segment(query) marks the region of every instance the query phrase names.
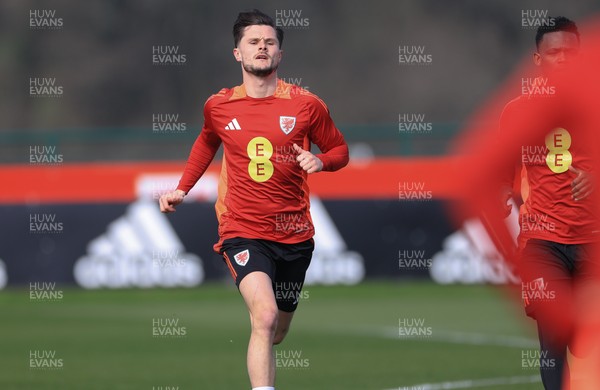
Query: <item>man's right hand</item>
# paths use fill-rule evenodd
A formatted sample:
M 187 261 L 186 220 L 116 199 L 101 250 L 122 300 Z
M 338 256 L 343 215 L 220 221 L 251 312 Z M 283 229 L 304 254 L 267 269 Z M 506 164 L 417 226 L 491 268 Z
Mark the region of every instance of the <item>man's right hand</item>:
M 185 196 L 185 192 L 181 190 L 176 190 L 163 195 L 159 199 L 160 211 L 165 213 L 176 212 L 175 207 L 181 203 L 182 203 Z

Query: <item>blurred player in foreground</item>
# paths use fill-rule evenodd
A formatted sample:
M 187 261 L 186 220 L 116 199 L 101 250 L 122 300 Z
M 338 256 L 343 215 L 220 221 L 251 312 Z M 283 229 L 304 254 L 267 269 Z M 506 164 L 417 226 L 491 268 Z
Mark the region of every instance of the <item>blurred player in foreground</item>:
M 204 108 L 204 126 L 193 146 L 177 189 L 159 199 L 161 212 L 173 212 L 206 170 L 222 142 L 225 147 L 216 206 L 220 238 L 213 248 L 222 255 L 250 313 L 251 333 L 247 356 L 247 367 L 253 390 L 273 390 L 275 382 L 275 364 L 272 345 L 280 343 L 288 332 L 314 248 L 314 230 L 309 210 L 308 174 L 338 170 L 348 163 L 348 149 L 342 134 L 335 126 L 324 103 L 316 96 L 301 88 L 277 79 L 277 69 L 282 57 L 283 32 L 270 17 L 257 10 L 240 13 L 233 27 L 234 43 L 233 55 L 241 65 L 243 84 L 230 89 L 223 89 L 206 101 Z M 322 153 L 316 155 L 310 152 L 311 143 L 317 144 Z
M 600 85 L 597 69 L 600 62 L 599 31 L 590 32 L 588 50 L 581 53 L 579 31 L 573 22 L 563 17 L 548 19 L 535 35 L 537 48 L 533 58 L 538 76 L 529 80 L 521 76 L 522 95 L 505 106 L 501 117 L 499 134 L 481 131 L 481 125 L 496 108 L 499 98 L 484 108 L 463 139 L 462 147 L 469 155 L 462 165 L 465 169 L 461 178 L 469 208 L 481 216 L 504 256 L 516 265 L 522 280 L 520 295 L 525 303 L 527 314 L 536 320 L 540 344 L 539 365 L 543 384 L 546 389 L 598 389 L 600 384 L 599 370 L 600 360 L 600 273 L 598 244 L 598 225 L 599 197 L 593 186 L 593 173 L 599 170 L 600 112 L 597 106 L 597 95 Z M 523 193 L 524 203 L 520 211 L 519 249 L 511 251 L 511 239 L 503 220 L 508 209 L 499 207 L 497 199 L 511 181 L 507 173 L 516 161 L 520 162 L 527 189 Z M 571 378 L 567 356 L 567 348 L 573 355 L 579 378 Z M 504 102 L 507 93 L 498 95 Z
M 519 260 L 518 267 L 522 283 L 522 294 L 527 315 L 536 320 L 540 345 L 540 370 L 544 387 L 548 390 L 561 389 L 564 375 L 564 383 L 569 383 L 569 372 L 567 360 L 567 348 L 572 338 L 574 291 L 577 285 L 591 279 L 589 268 L 583 265 L 594 261 L 590 245 L 598 240 L 598 223 L 593 215 L 590 195 L 593 187 L 590 171 L 593 167 L 594 145 L 589 144 L 572 128 L 581 125 L 567 115 L 554 121 L 545 137 L 530 145 L 521 145 L 521 160 L 526 188 L 522 191 L 524 203 L 520 210 Z M 552 18 L 538 29 L 536 36 L 536 51 L 533 56 L 534 63 L 540 71 L 539 76 L 522 82 L 522 95 L 508 104 L 503 113 L 500 125 L 501 132 L 518 121 L 523 111 L 528 111 L 532 105 L 543 105 L 560 93 L 561 86 L 555 75 L 572 71 L 580 50 L 580 37 L 575 23 L 564 17 Z

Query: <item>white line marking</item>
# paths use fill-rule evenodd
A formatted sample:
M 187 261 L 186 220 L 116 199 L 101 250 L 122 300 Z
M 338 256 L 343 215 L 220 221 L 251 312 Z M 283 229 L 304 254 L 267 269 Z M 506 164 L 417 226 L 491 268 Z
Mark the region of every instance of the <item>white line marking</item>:
M 479 379 L 475 379 L 434 383 L 426 383 L 408 386 L 401 386 L 397 388 L 385 389 L 388 390 L 436 390 L 476 388 L 503 385 L 509 385 L 531 383 L 541 382 L 539 375 L 533 375 L 531 376 L 521 376 L 503 377 Z
M 499 335 L 488 334 L 468 332 L 463 332 L 444 330 L 433 328 L 432 332 L 430 336 L 400 336 L 398 328 L 383 328 L 377 333 L 382 337 L 401 340 L 415 340 L 444 342 L 458 344 L 481 345 L 489 345 L 520 348 L 538 348 L 539 344 L 538 340 L 519 336 Z
M 372 336 L 401 341 L 416 340 L 468 345 L 487 346 L 496 346 L 516 348 L 539 348 L 539 343 L 537 339 L 520 336 L 486 334 L 488 333 L 463 332 L 440 329 L 433 327 L 431 335 L 425 336 L 400 336 L 399 328 L 395 327 L 377 327 L 373 326 L 347 327 L 340 329 L 339 327 L 329 328 L 322 326 L 314 329 L 315 332 L 322 332 L 339 334 L 341 332 L 351 335 Z

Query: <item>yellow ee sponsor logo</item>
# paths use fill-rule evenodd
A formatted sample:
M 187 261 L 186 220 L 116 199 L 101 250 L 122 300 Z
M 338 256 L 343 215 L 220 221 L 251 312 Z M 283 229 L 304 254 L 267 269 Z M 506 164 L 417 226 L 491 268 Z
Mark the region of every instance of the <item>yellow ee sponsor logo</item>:
M 553 130 L 546 136 L 545 141 L 546 146 L 549 150 L 546 156 L 546 165 L 555 173 L 562 173 L 567 171 L 572 162 L 572 156 L 569 150 L 572 141 L 570 133 L 565 128 L 557 128 Z
M 270 141 L 264 137 L 255 137 L 247 144 L 247 154 L 250 159 L 248 166 L 248 173 L 253 180 L 257 182 L 264 182 L 268 180 L 272 177 L 274 170 L 273 164 L 270 160 L 273 154 L 273 147 Z

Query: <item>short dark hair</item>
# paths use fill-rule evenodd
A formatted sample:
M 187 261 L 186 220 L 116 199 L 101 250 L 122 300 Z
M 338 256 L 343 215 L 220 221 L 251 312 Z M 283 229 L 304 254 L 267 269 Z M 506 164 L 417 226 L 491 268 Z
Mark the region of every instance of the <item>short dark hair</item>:
M 539 50 L 539 46 L 545 34 L 553 32 L 562 31 L 573 33 L 577 36 L 578 43 L 580 39 L 579 32 L 576 23 L 569 19 L 563 16 L 558 16 L 556 17 L 550 17 L 546 19 L 546 23 L 544 23 L 538 27 L 535 38 L 536 46 Z
M 254 25 L 267 25 L 273 27 L 276 31 L 279 46 L 281 49 L 285 32 L 279 27 L 278 28 L 271 17 L 257 9 L 252 9 L 254 10 L 240 12 L 235 22 L 233 27 L 234 47 L 237 47 L 242 37 L 246 27 Z

